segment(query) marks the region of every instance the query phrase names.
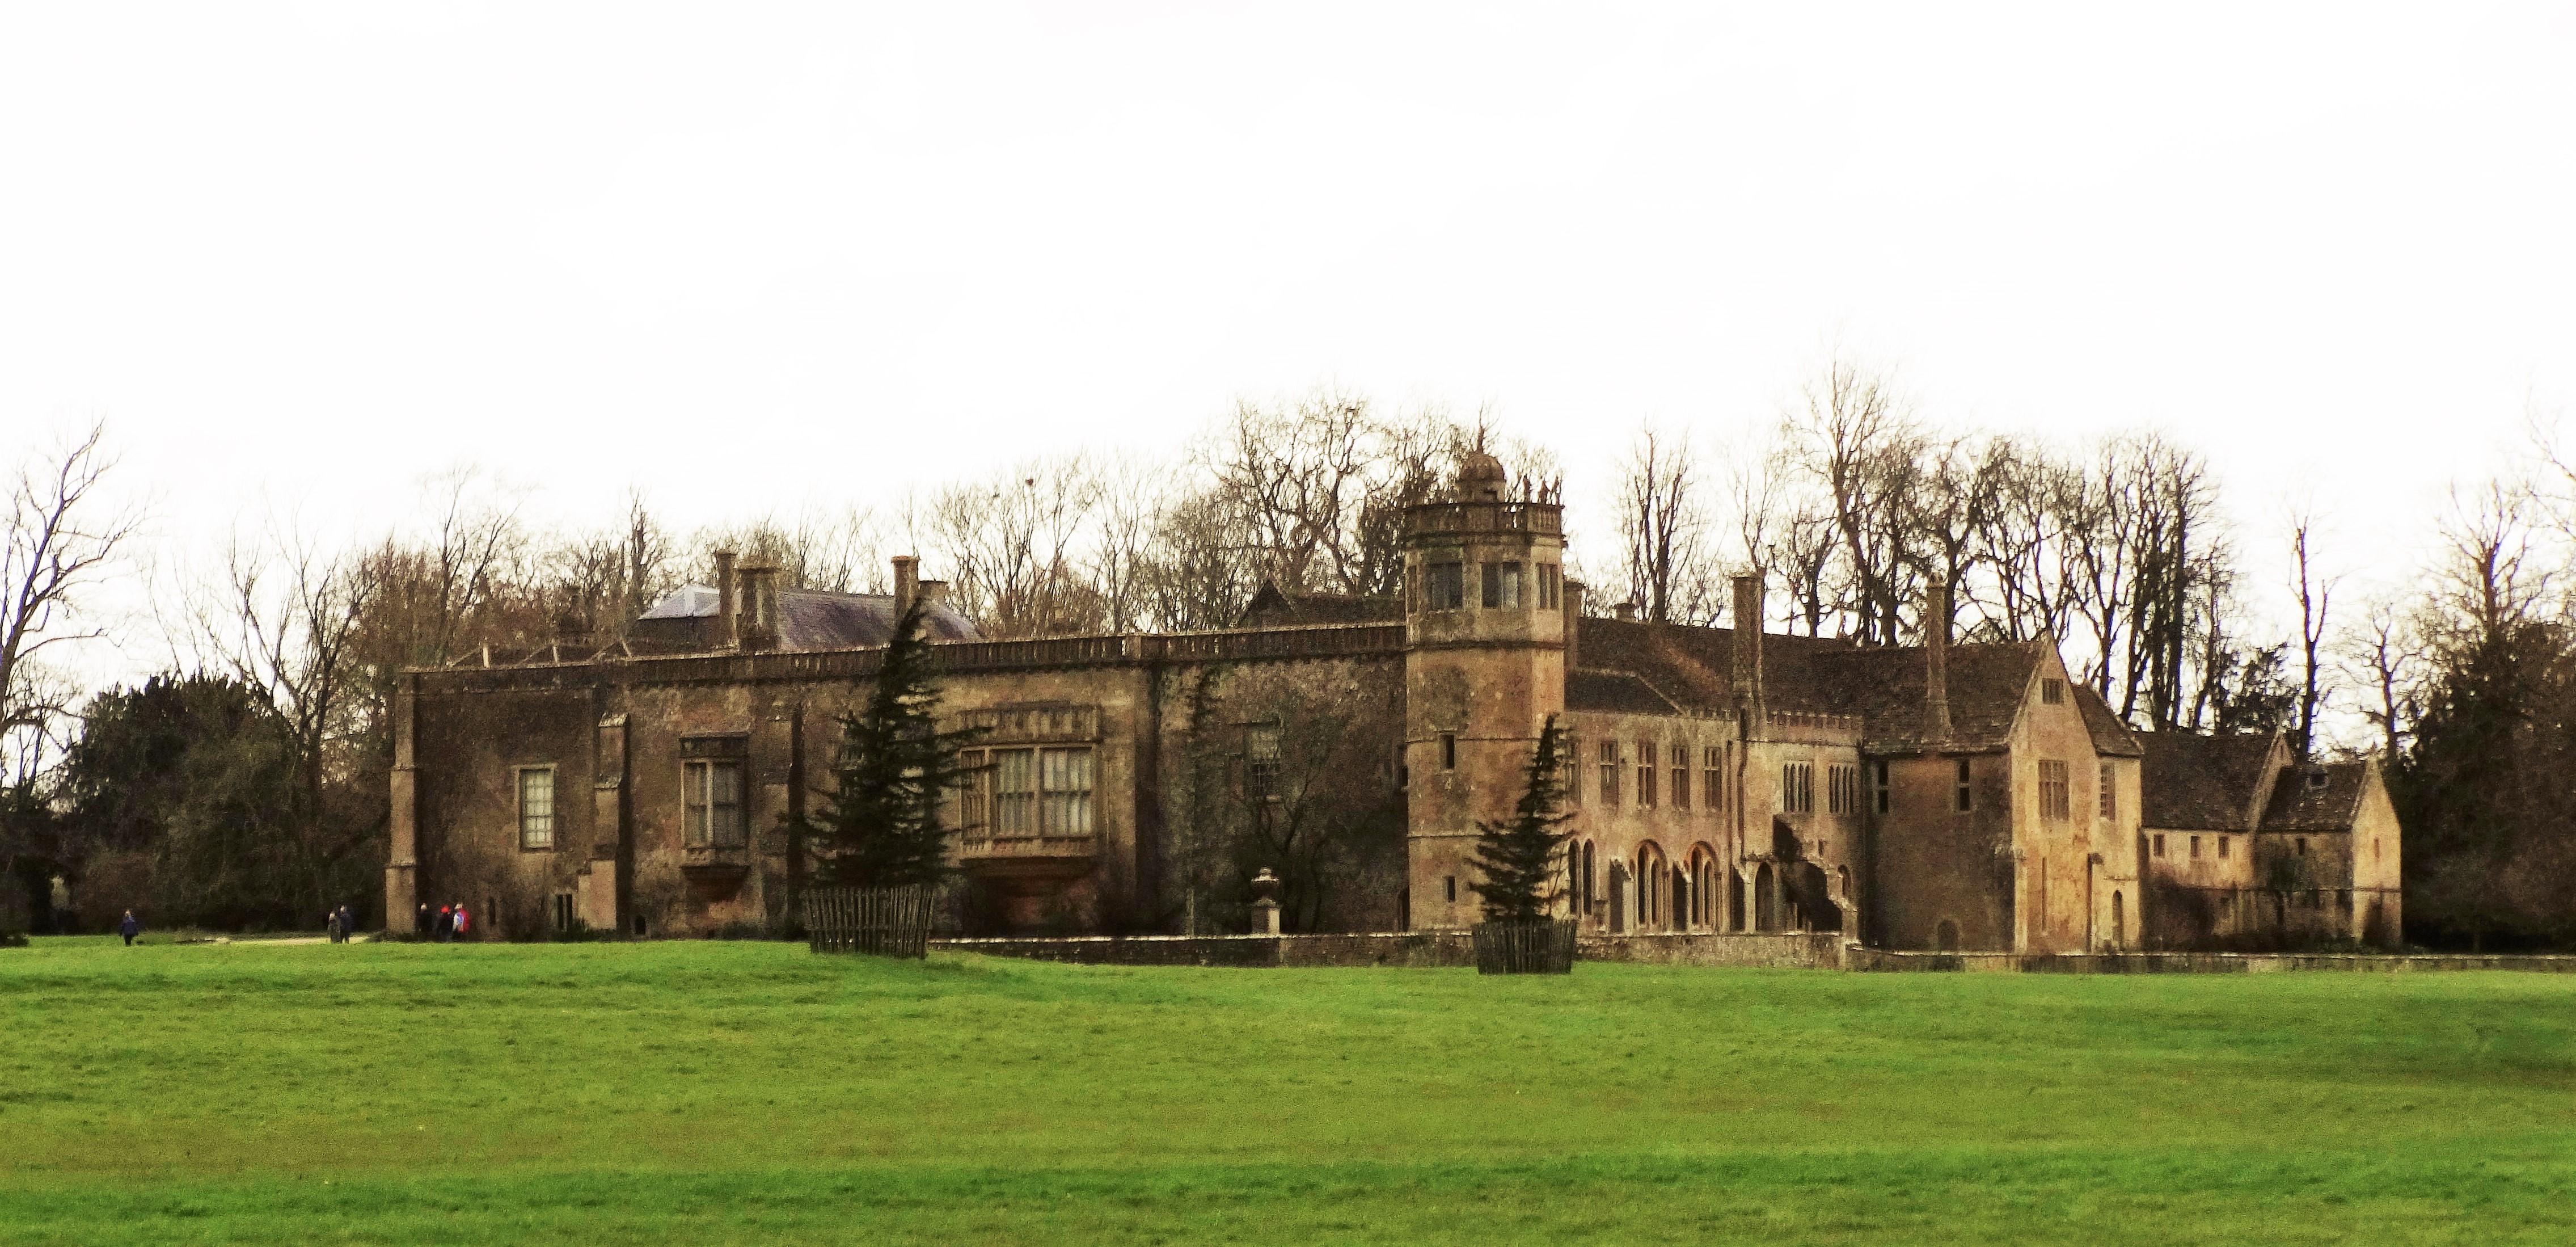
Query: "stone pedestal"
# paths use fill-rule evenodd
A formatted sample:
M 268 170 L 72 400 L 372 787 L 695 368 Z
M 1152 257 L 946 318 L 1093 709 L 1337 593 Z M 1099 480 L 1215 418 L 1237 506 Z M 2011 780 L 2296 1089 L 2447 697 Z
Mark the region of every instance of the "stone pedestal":
M 1254 914 L 1253 933 L 1265 935 L 1281 934 L 1280 905 L 1275 896 L 1281 881 L 1267 868 L 1263 868 L 1251 882 L 1257 898 L 1251 906 Z

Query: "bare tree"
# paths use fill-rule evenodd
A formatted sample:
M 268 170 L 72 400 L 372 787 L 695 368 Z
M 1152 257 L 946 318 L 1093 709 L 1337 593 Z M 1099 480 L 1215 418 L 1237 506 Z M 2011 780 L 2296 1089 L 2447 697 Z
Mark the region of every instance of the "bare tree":
M 936 495 L 923 516 L 932 548 L 951 572 L 957 606 L 996 637 L 1031 637 L 1100 630 L 1106 622 L 1101 598 L 1083 573 L 1089 522 L 1103 495 L 1101 479 L 1087 456 L 1075 455 L 1059 459 L 1024 463 L 1005 478 L 951 486 Z
M 294 759 L 300 799 L 291 816 L 299 862 L 294 879 L 273 881 L 280 887 L 299 882 L 317 891 L 297 898 L 298 908 L 307 912 L 329 903 L 318 890 L 330 864 L 357 850 L 381 829 L 381 819 L 333 820 L 325 788 L 359 761 L 338 746 L 365 738 L 365 722 L 382 717 L 380 709 L 370 713 L 369 673 L 358 657 L 362 622 L 375 607 L 378 583 L 369 574 L 373 560 L 355 555 L 325 554 L 311 537 L 273 520 L 262 539 L 231 541 L 217 577 L 192 591 L 185 642 L 195 651 L 197 669 L 219 672 L 265 699 Z
M 1848 578 L 1858 640 L 1891 644 L 1900 636 L 1900 618 L 1911 594 L 1908 577 L 1922 562 L 1906 549 L 1912 492 L 1920 487 L 1918 471 L 1924 436 L 1909 404 L 1890 374 L 1837 355 L 1805 387 L 1802 406 L 1788 417 L 1789 435 L 1823 488 L 1841 547 L 1842 571 Z
M 13 740 L 28 732 L 42 737 L 69 708 L 69 684 L 42 676 L 44 656 L 61 646 L 102 635 L 100 628 L 82 624 L 81 597 L 104 578 L 121 548 L 132 539 L 142 519 L 137 511 L 112 507 L 99 491 L 115 462 L 104 452 L 104 424 L 93 424 L 47 449 L 27 454 L 11 480 L 5 543 L 0 549 L 0 679 L 0 739 Z M 43 756 L 14 746 L 5 756 L 14 773 L 0 778 L 23 779 L 14 769 L 20 761 Z
M 1157 530 L 1166 517 L 1168 467 L 1140 457 L 1124 456 L 1108 460 L 1101 469 L 1101 494 L 1095 536 L 1083 569 L 1100 602 L 1103 626 L 1111 633 L 1141 631 L 1153 621 L 1152 579 Z
M 1650 425 L 1640 428 L 1620 477 L 1620 531 L 1624 547 L 1629 601 L 1639 604 L 1649 622 L 1701 623 L 1715 616 L 1718 577 L 1706 554 L 1707 508 L 1701 494 L 1700 473 L 1687 434 L 1667 434 Z
M 2061 640 L 2069 634 L 2082 564 L 2077 554 L 2083 533 L 2095 526 L 2100 492 L 2088 489 L 2086 474 L 2041 446 L 1997 438 L 1988 447 L 1987 470 L 1994 495 L 1981 517 L 1976 543 L 1988 575 L 1981 596 L 1982 633 L 2003 641 Z
M 2362 713 L 2380 733 L 2382 762 L 2394 764 L 2406 739 L 2406 725 L 2418 713 L 2414 690 L 2417 657 L 2410 616 L 2385 598 L 2368 601 L 2359 627 L 2348 630 L 2334 653 L 2349 680 L 2368 690 L 2372 704 Z
M 2320 686 L 2321 652 L 2324 648 L 2332 597 L 2338 578 L 2321 573 L 2315 566 L 2313 545 L 2316 523 L 2313 510 L 2304 502 L 2290 514 L 2294 585 L 2300 609 L 2300 642 L 2302 677 L 2295 742 L 2300 758 L 2308 757 L 2314 744 L 2317 716 L 2326 695 Z

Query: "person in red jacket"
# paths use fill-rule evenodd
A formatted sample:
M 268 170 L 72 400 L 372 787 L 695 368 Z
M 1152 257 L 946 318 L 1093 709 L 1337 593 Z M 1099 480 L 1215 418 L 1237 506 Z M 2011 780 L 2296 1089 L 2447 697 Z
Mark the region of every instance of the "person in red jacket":
M 470 918 L 465 906 L 460 902 L 455 906 L 454 917 L 454 927 L 455 935 L 460 939 L 465 938 L 470 928 Z

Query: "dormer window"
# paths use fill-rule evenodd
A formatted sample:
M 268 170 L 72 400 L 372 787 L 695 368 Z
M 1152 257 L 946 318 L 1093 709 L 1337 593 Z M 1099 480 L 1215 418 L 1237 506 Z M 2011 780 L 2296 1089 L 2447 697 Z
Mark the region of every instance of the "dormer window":
M 2308 770 L 2305 775 L 2306 786 L 2313 790 L 2320 790 L 2327 786 L 2328 776 L 2325 770 L 2321 768 Z

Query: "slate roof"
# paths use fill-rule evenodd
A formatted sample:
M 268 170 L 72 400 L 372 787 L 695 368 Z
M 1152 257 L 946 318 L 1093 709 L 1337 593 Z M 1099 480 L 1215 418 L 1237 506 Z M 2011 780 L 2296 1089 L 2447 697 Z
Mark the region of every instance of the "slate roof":
M 2365 763 L 2351 762 L 2288 768 L 2275 785 L 2259 826 L 2265 831 L 2306 832 L 2350 831 L 2355 821 L 2364 781 Z M 2312 786 L 2310 774 L 2318 774 L 2323 781 Z
M 1921 647 L 1859 647 L 1842 640 L 1767 634 L 1762 638 L 1766 703 L 1774 710 L 1860 716 L 1868 748 L 1909 749 L 1933 744 L 1924 727 L 1927 660 Z M 1577 674 L 1630 674 L 1681 707 L 1715 711 L 1732 706 L 1732 629 L 1587 618 L 1577 622 Z M 2003 747 L 2046 651 L 2039 643 L 1951 645 L 1946 692 L 1953 732 L 1937 744 L 1961 750 Z M 2138 756 L 2139 740 L 2087 689 L 2077 687 L 2077 701 L 2097 751 L 2107 756 Z M 1576 702 L 1575 679 L 1569 675 L 1569 708 L 1594 709 Z M 1613 697 L 1608 686 L 1595 684 L 1585 696 Z
M 1394 623 L 1403 621 L 1402 599 L 1392 595 L 1287 594 L 1265 581 L 1236 623 L 1238 628 L 1344 624 Z
M 2103 756 L 2141 757 L 2145 751 L 2140 734 L 2133 730 L 2110 709 L 2102 696 L 2090 685 L 2072 681 L 2096 753 Z
M 1921 647 L 1874 647 L 1802 655 L 1803 681 L 1821 711 L 1862 716 L 1867 747 L 1898 750 L 1932 747 L 1987 750 L 2005 746 L 2042 660 L 2042 650 L 2032 643 L 1956 644 L 1949 646 L 1946 697 L 1952 729 L 1945 739 L 1930 734 L 1925 717 L 1928 659 Z M 1804 708 L 1790 705 L 1774 690 L 1770 701 L 1787 708 Z M 1770 679 L 1776 691 L 1783 683 L 1777 676 Z
M 1566 682 L 1567 710 L 1650 715 L 1668 715 L 1680 709 L 1643 679 L 1631 673 L 1590 670 L 1579 670 L 1568 674 Z
M 779 589 L 780 651 L 800 651 L 859 648 L 883 645 L 890 639 L 899 617 L 892 594 L 854 594 L 798 589 Z M 713 644 L 713 622 L 720 602 L 716 589 L 700 585 L 685 585 L 664 596 L 638 618 L 631 633 L 647 643 L 704 648 Z M 955 641 L 980 639 L 974 624 L 943 603 L 933 605 L 926 616 L 925 634 L 932 640 Z
M 2137 734 L 2145 749 L 2141 776 L 2143 793 L 2142 824 L 2147 827 L 2246 831 L 2260 784 L 2268 777 L 2276 736 L 2269 734 L 2198 735 L 2184 732 L 2151 732 Z

